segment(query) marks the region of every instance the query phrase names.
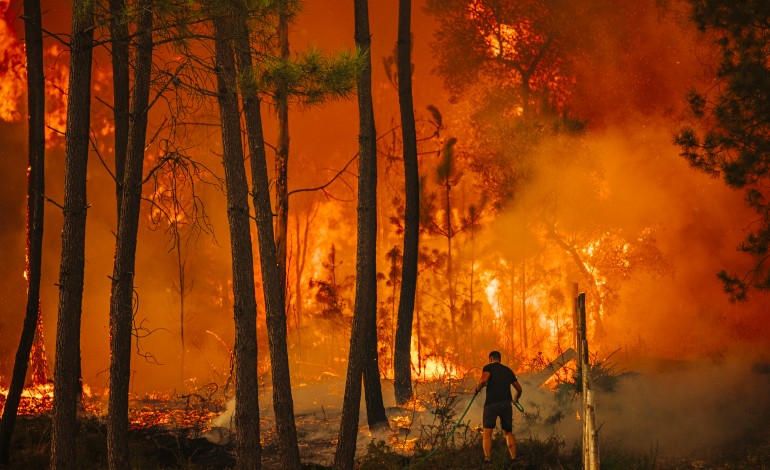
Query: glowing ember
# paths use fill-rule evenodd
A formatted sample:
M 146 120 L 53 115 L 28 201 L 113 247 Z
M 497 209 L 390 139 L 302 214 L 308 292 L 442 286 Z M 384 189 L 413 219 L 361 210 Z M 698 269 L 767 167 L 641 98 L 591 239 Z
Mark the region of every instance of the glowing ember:
M 18 415 L 25 416 L 37 415 L 51 411 L 53 406 L 53 383 L 48 383 L 31 386 L 26 388 L 22 391 L 20 404 L 18 410 Z M 2 388 L 0 391 L 0 397 L 4 405 L 8 393 L 7 389 Z

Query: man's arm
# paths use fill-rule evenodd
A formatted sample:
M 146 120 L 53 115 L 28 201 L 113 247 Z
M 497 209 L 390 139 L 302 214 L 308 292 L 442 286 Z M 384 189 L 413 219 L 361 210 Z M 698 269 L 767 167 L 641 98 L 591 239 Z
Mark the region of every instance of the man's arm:
M 518 401 L 520 397 L 522 394 L 522 388 L 518 381 L 516 380 L 513 382 L 512 383 L 513 387 L 516 389 L 517 393 L 515 399 L 514 397 L 514 401 Z
M 490 376 L 490 372 L 486 371 L 484 371 L 482 375 L 480 380 L 475 389 L 475 393 L 478 394 L 481 390 L 484 386 L 485 387 Z

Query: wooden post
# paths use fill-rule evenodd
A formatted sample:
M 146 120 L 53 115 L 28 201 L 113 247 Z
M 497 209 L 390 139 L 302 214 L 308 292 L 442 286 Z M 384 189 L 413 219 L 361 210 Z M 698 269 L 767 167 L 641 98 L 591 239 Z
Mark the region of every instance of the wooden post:
M 580 293 L 576 298 L 576 306 L 578 322 L 578 331 L 580 367 L 581 373 L 583 405 L 583 467 L 587 470 L 599 470 L 598 435 L 595 422 L 595 412 L 594 397 L 590 382 L 590 373 L 586 322 L 585 299 L 585 293 Z

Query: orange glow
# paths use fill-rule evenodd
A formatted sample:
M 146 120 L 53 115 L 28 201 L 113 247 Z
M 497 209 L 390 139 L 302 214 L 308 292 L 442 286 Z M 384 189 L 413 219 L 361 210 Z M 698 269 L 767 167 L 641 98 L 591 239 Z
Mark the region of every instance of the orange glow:
M 45 85 L 46 104 L 45 125 L 45 131 L 46 147 L 53 147 L 63 145 L 66 122 L 67 102 L 67 92 L 69 81 L 69 68 L 68 55 L 60 44 L 52 44 L 44 49 Z
M 23 46 L 17 37 L 13 27 L 14 20 L 10 11 L 10 0 L 0 0 L 0 119 L 7 121 L 15 121 L 21 119 L 20 100 L 25 91 L 26 83 L 26 75 L 25 71 L 26 61 Z

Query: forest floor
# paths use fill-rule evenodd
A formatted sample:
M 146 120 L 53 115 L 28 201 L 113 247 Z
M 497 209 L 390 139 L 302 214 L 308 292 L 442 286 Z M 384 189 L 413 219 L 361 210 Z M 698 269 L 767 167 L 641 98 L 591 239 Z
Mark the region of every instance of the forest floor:
M 543 440 L 524 437 L 518 439 L 518 460 L 513 464 L 509 461 L 502 436 L 497 434 L 493 443 L 493 463 L 485 465 L 481 457 L 480 438 L 476 432 L 476 437 L 462 444 L 442 448 L 426 460 L 419 459 L 425 452 L 406 457 L 383 441 L 363 442 L 364 451 L 357 459 L 359 469 L 507 469 L 581 469 L 580 453 L 578 448 L 565 449 L 563 443 L 551 438 Z M 133 469 L 188 469 L 193 470 L 234 468 L 235 460 L 232 444 L 220 445 L 190 434 L 190 430 L 168 430 L 158 426 L 139 430 L 132 430 L 129 435 Z M 602 449 L 602 469 L 770 469 L 770 428 L 763 435 L 756 435 L 722 448 L 713 450 L 711 454 L 697 457 L 657 455 L 654 449 L 642 454 L 631 453 L 611 444 Z M 13 442 L 12 457 L 8 469 L 49 469 L 50 430 L 51 421 L 48 415 L 19 418 Z M 81 420 L 77 440 L 78 469 L 106 469 L 106 426 L 97 419 Z M 299 430 L 300 451 L 305 469 L 329 469 L 335 443 L 325 438 L 316 438 Z M 263 444 L 263 469 L 282 469 L 275 442 L 268 441 Z M 330 419 L 325 425 L 330 433 L 336 433 L 338 423 Z
M 695 373 L 681 368 L 674 374 L 605 374 L 606 389 L 597 395 L 601 469 L 770 469 L 770 368 L 730 377 L 728 367 L 711 372 L 724 379 L 725 388 L 707 377 L 710 388 L 693 387 Z M 392 404 L 392 383 L 383 380 L 383 392 L 390 428 L 372 434 L 367 429 L 363 399 L 356 457 L 359 469 L 474 469 L 478 468 L 581 469 L 580 432 L 580 400 L 572 383 L 566 383 L 551 389 L 539 388 L 520 375 L 528 400 L 521 400 L 527 411 L 514 414 L 514 429 L 519 459 L 511 465 L 502 434 L 496 431 L 491 465 L 482 461 L 480 424 L 484 401 L 468 393 L 476 379 L 421 382 L 416 389 L 417 399 L 399 408 Z M 203 389 L 182 396 L 155 394 L 132 398 L 129 442 L 133 469 L 222 469 L 235 467 L 235 459 L 230 425 L 234 403 Z M 338 435 L 343 379 L 326 377 L 322 380 L 297 383 L 293 391 L 300 456 L 306 470 L 331 468 Z M 51 416 L 50 409 L 17 418 L 8 469 L 40 469 L 49 468 Z M 79 469 L 107 469 L 105 404 L 92 397 L 80 414 L 76 449 Z M 260 405 L 263 469 L 281 469 L 269 385 L 260 389 Z M 453 435 L 442 445 L 444 439 L 463 413 L 467 411 Z M 652 395 L 650 384 L 663 391 L 644 402 L 639 396 Z M 687 382 L 688 387 L 672 382 L 673 378 Z M 712 394 L 724 397 L 707 401 Z

